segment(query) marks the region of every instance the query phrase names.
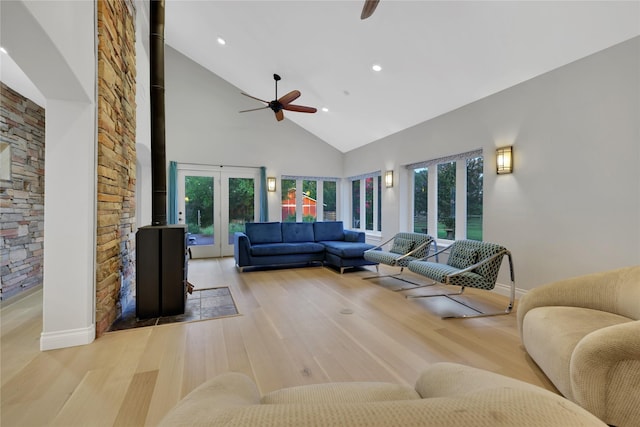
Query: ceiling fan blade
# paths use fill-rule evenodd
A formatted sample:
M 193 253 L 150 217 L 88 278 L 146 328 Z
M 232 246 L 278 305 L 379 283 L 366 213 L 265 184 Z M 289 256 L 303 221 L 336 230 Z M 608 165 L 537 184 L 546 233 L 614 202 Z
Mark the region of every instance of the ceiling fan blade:
M 280 110 L 275 113 L 275 114 L 277 121 L 282 121 L 284 118 L 284 114 L 282 110 Z
M 284 105 L 288 104 L 296 99 L 301 96 L 301 92 L 297 90 L 293 90 L 279 99 L 277 100 L 283 105 Z
M 283 109 L 290 111 L 301 112 L 309 113 L 313 113 L 317 112 L 317 108 L 305 106 L 290 104 L 283 106 Z
M 269 108 L 268 104 L 267 106 L 263 107 L 262 107 L 251 109 L 239 111 L 239 113 L 241 113 L 255 111 Z
M 362 20 L 366 19 L 372 15 L 376 8 L 379 2 L 379 0 L 365 0 L 365 2 L 361 15 L 361 20 Z
M 261 99 L 255 97 L 241 92 L 241 94 L 248 97 L 259 101 L 267 104 L 270 102 L 266 101 L 265 101 Z

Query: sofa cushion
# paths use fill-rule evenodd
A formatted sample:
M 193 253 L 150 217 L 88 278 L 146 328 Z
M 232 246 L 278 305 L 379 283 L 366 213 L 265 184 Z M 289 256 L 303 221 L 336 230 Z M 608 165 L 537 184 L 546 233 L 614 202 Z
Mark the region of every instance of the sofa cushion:
M 363 257 L 364 251 L 371 249 L 375 246 L 365 243 L 361 243 L 338 241 L 323 241 L 322 244 L 326 249 L 327 252 L 338 256 L 342 258 L 354 258 Z
M 282 241 L 291 243 L 296 242 L 314 242 L 314 231 L 312 223 L 296 222 L 282 222 Z
M 251 250 L 251 256 L 274 256 L 296 254 L 307 254 L 324 252 L 325 249 L 323 245 L 315 242 L 305 242 L 301 243 L 271 243 L 252 245 Z
M 403 255 L 409 253 L 413 248 L 414 242 L 408 239 L 396 237 L 393 242 L 392 249 L 391 247 L 390 252 Z
M 266 404 L 325 404 L 336 403 L 340 404 L 362 402 L 372 402 L 422 399 L 414 388 L 406 385 L 378 382 L 338 382 L 336 383 L 314 384 L 286 388 L 270 392 L 262 397 L 261 403 Z
M 254 244 L 271 243 L 278 243 L 282 242 L 282 238 L 281 223 L 277 222 L 272 222 L 268 223 L 245 223 L 245 233 L 248 237 L 252 245 Z
M 313 223 L 315 237 L 315 241 L 340 241 L 344 240 L 344 229 L 342 221 L 329 221 L 327 222 L 317 222 Z

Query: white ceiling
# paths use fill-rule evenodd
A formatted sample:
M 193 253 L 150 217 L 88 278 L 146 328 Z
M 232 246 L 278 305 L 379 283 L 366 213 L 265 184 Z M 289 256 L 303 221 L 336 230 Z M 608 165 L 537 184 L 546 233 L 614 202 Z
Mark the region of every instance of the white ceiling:
M 342 151 L 346 152 L 452 110 L 640 34 L 640 1 L 423 1 L 381 0 L 372 18 L 362 21 L 359 14 L 365 1 L 210 1 L 166 0 L 165 42 L 238 88 L 237 102 L 228 107 L 234 110 L 257 108 L 263 104 L 240 95 L 240 90 L 267 101 L 275 99 L 273 73 L 281 75 L 278 97 L 296 88 L 303 94 L 293 103 L 318 107 L 318 113 L 310 114 L 285 111 L 285 117 Z M 370 69 L 375 62 L 384 68 L 377 74 Z M 268 109 L 244 114 L 274 114 Z M 222 36 L 228 43 L 223 47 L 215 41 Z M 326 106 L 330 112 L 319 111 Z

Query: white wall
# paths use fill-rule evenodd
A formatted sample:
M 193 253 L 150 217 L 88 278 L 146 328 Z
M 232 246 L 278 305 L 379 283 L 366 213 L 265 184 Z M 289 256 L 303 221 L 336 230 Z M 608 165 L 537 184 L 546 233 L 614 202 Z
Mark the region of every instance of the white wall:
M 383 192 L 383 234 L 390 236 L 410 225 L 410 213 L 406 211 L 409 178 L 403 165 L 482 148 L 485 154 L 484 197 L 484 240 L 503 244 L 512 251 L 515 260 L 517 287 L 525 290 L 556 279 L 640 263 L 640 37 L 631 40 L 369 145 L 345 154 L 345 176 L 393 167 L 401 185 Z M 495 147 L 512 144 L 515 152 L 514 174 L 499 176 L 495 172 Z M 500 283 L 509 283 L 503 263 Z
M 95 11 L 93 2 L 58 1 L 42 2 L 20 1 L 2 2 L 0 6 L 2 44 L 7 47 L 13 59 L 46 98 L 44 283 L 43 288 L 43 329 L 40 345 L 42 350 L 90 343 L 95 338 L 95 208 L 96 164 L 95 87 L 96 69 L 95 46 Z
M 269 220 L 279 220 L 281 215 L 280 206 L 280 175 L 324 176 L 341 177 L 343 170 L 343 154 L 287 119 L 287 114 L 304 114 L 285 111 L 285 120 L 277 122 L 272 111 L 268 109 L 240 114 L 239 110 L 262 107 L 262 104 L 241 95 L 241 90 L 203 68 L 167 45 L 165 53 L 166 156 L 168 161 L 217 165 L 267 167 L 267 176 L 277 176 L 278 192 L 269 194 Z M 268 100 L 273 99 L 273 81 L 271 75 L 266 75 L 263 93 L 251 95 Z

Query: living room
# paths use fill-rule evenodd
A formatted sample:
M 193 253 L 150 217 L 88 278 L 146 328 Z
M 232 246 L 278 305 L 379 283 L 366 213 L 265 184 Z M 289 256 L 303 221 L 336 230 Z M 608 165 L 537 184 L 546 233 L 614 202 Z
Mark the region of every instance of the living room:
M 378 171 L 394 170 L 396 185 L 382 190 L 382 237 L 411 228 L 410 173 L 406 165 L 481 149 L 485 158 L 483 239 L 503 244 L 514 253 L 519 296 L 542 284 L 564 278 L 638 264 L 640 259 L 640 185 L 638 132 L 639 40 L 637 36 L 527 81 L 371 143 L 343 153 L 288 120 L 276 124 L 271 114 L 239 115 L 236 108 L 224 108 L 241 97 L 239 90 L 169 46 L 166 50 L 167 159 L 175 162 L 220 165 L 266 166 L 270 176 L 306 176 L 347 178 Z M 47 100 L 47 142 L 66 142 L 47 159 L 47 191 L 53 196 L 47 206 L 47 225 L 44 300 L 44 338 L 51 347 L 64 342 L 48 339 L 73 336 L 84 345 L 92 341 L 89 330 L 95 330 L 94 247 L 95 221 L 92 206 L 95 200 L 93 160 L 95 153 L 86 147 L 86 141 L 96 139 L 93 125 L 55 125 L 56 111 L 76 108 L 53 87 L 61 81 L 44 77 Z M 88 59 L 78 59 L 74 44 L 54 31 L 50 38 L 82 82 L 79 86 L 91 94 L 95 72 L 92 42 L 80 50 L 89 52 Z M 28 5 L 42 28 L 71 27 L 76 39 L 93 38 L 93 25 L 76 25 L 80 16 L 92 23 L 92 6 L 82 6 L 72 14 L 48 15 Z M 144 126 L 139 127 L 138 187 L 142 190 L 137 201 L 136 215 L 138 226 L 150 223 L 150 170 Z M 502 176 L 494 174 L 496 147 L 513 144 L 515 156 L 514 174 Z M 146 72 L 142 24 L 139 29 L 140 88 L 144 88 Z M 278 220 L 280 213 L 280 193 L 269 193 L 269 219 Z M 94 108 L 81 98 L 73 123 L 90 118 Z M 341 186 L 342 218 L 349 218 L 349 187 L 347 181 Z M 147 120 L 148 100 L 140 97 L 138 120 Z M 79 166 L 69 171 L 69 157 L 76 159 Z M 26 53 L 13 52 L 24 60 L 37 50 Z M 74 212 L 74 227 L 70 230 L 69 210 Z M 24 64 L 26 69 L 43 68 L 41 64 Z M 73 254 L 74 269 L 68 269 L 69 254 Z M 498 282 L 508 282 L 503 271 Z M 251 105 L 247 99 L 242 100 L 244 108 Z

